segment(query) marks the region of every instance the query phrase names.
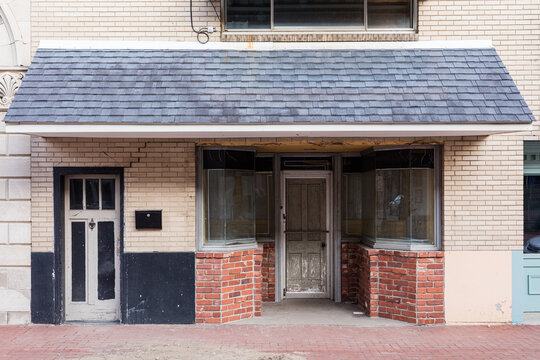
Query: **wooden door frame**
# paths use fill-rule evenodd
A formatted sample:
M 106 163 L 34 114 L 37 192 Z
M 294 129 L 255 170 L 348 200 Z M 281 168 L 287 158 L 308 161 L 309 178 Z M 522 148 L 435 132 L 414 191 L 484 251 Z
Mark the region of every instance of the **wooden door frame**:
M 276 289 L 278 301 L 284 300 L 283 290 L 286 286 L 286 241 L 284 221 L 284 216 L 286 212 L 286 197 L 287 193 L 286 182 L 287 179 L 325 179 L 326 183 L 326 220 L 328 228 L 327 241 L 326 263 L 327 269 L 326 279 L 327 283 L 327 297 L 334 300 L 334 284 L 333 282 L 335 269 L 334 262 L 334 247 L 333 224 L 333 171 L 327 170 L 285 170 L 280 172 L 280 202 L 278 222 L 280 225 L 279 238 L 279 251 L 276 251 L 276 255 L 279 259 L 278 263 L 278 283 Z M 302 298 L 310 298 L 309 294 L 307 294 Z
M 119 167 L 53 167 L 53 205 L 54 227 L 54 292 L 54 324 L 62 324 L 65 320 L 65 266 L 64 262 L 65 256 L 64 240 L 65 234 L 65 219 L 64 196 L 65 177 L 68 175 L 118 175 L 120 180 L 119 188 L 120 194 L 120 249 L 119 253 L 120 261 L 120 320 L 122 323 L 126 316 L 125 299 L 125 273 L 123 268 L 124 238 L 124 169 Z

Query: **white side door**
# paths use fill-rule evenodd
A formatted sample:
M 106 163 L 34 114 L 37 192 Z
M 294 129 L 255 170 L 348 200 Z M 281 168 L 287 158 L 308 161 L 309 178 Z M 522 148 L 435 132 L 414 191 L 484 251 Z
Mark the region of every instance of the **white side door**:
M 120 185 L 118 176 L 110 175 L 75 175 L 66 177 L 65 184 L 65 294 L 66 306 L 65 311 L 66 321 L 115 321 L 120 319 L 120 288 L 119 284 L 120 276 Z

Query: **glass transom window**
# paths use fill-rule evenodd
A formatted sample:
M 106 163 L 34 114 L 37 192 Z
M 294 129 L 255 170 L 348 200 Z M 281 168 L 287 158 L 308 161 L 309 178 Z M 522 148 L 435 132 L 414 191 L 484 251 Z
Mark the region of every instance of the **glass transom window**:
M 358 31 L 403 30 L 411 30 L 415 29 L 416 0 L 225 0 L 226 30 L 288 30 L 296 28 L 323 28 L 348 29 Z

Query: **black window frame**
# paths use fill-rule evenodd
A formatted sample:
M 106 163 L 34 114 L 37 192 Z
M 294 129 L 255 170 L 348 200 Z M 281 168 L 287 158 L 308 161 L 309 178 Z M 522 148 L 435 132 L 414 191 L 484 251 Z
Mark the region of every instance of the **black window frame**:
M 228 0 L 221 0 L 220 6 L 223 23 L 224 31 L 229 32 L 243 33 L 258 32 L 265 32 L 269 33 L 274 32 L 310 32 L 317 31 L 322 33 L 336 31 L 345 31 L 371 33 L 418 33 L 419 0 L 411 0 L 411 22 L 412 27 L 408 28 L 370 28 L 368 20 L 368 0 L 364 0 L 364 16 L 363 25 L 353 26 L 330 25 L 320 26 L 310 26 L 306 25 L 300 26 L 275 26 L 274 15 L 274 0 L 270 0 L 270 24 L 269 28 L 262 28 L 258 27 L 248 28 L 229 28 L 227 18 L 227 4 Z

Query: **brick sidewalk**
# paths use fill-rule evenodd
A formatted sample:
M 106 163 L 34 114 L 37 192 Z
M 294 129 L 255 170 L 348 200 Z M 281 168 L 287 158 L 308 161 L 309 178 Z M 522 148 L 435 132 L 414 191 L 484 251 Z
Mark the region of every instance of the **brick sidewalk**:
M 103 359 L 196 359 L 200 358 L 239 359 L 289 359 L 284 354 L 295 354 L 292 358 L 321 359 L 461 359 L 540 359 L 540 326 L 496 326 L 380 327 L 293 326 L 195 325 L 176 326 L 142 325 L 85 325 L 47 326 L 33 325 L 29 326 L 0 326 L 0 359 L 78 359 L 82 358 Z M 282 356 L 259 354 L 264 353 L 282 354 Z M 159 349 L 169 349 L 161 354 Z

